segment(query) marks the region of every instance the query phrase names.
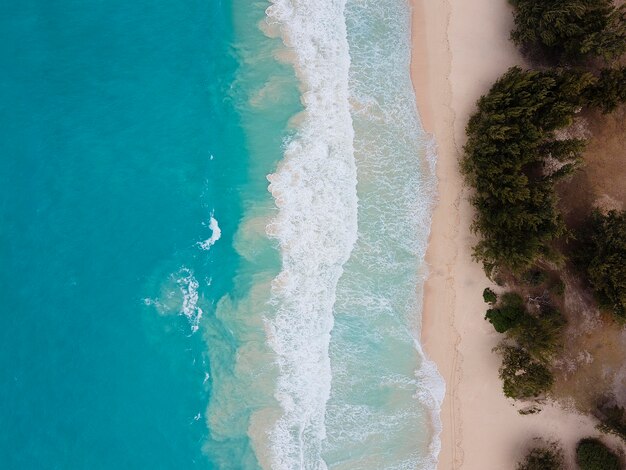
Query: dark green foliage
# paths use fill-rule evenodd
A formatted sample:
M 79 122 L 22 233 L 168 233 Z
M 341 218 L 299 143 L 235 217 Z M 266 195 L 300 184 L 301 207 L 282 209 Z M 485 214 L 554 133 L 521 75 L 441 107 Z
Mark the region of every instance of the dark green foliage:
M 503 333 L 519 324 L 522 319 L 527 315 L 523 303 L 523 299 L 518 295 L 514 293 L 504 293 L 502 297 L 500 304 L 497 308 L 488 309 L 484 318 L 490 322 L 498 333 Z
M 533 359 L 528 352 L 518 347 L 504 345 L 497 349 L 502 355 L 502 364 L 499 370 L 500 377 L 503 382 L 503 389 L 505 396 L 515 399 L 520 399 L 535 398 L 549 391 L 554 381 L 553 375 L 549 369 L 543 364 Z
M 616 405 L 614 406 L 605 406 L 599 409 L 599 418 L 601 423 L 598 427 L 598 429 L 606 433 L 614 434 L 626 442 L 626 429 L 625 408 Z
M 601 306 L 612 310 L 614 314 L 621 318 L 626 318 L 626 212 L 611 211 L 606 216 L 596 211 L 592 214 L 580 236 L 583 246 L 580 252 L 579 260 L 586 272 L 588 279 L 594 290 Z
M 562 61 L 581 61 L 589 58 L 596 57 L 609 61 L 620 57 L 626 50 L 626 9 L 622 6 L 616 7 L 612 0 L 509 0 L 515 9 L 514 14 L 515 28 L 511 34 L 512 40 L 532 55 L 542 55 Z
M 563 296 L 565 292 L 566 286 L 562 279 L 558 279 L 550 288 L 550 291 L 554 294 L 558 296 Z
M 577 463 L 581 470 L 620 470 L 622 467 L 618 457 L 608 448 L 597 439 L 588 438 L 580 441 L 577 446 L 576 453 Z
M 485 303 L 494 304 L 497 302 L 497 295 L 494 291 L 489 288 L 485 288 L 483 292 L 483 299 Z
M 559 449 L 554 447 L 550 448 L 541 447 L 532 449 L 526 456 L 524 460 L 517 465 L 517 470 L 560 470 L 564 468 L 562 453 Z
M 473 227 L 482 236 L 474 251 L 475 257 L 482 262 L 488 275 L 496 268 L 503 268 L 518 272 L 526 271 L 540 259 L 558 260 L 558 255 L 549 244 L 567 232 L 556 207 L 555 182 L 573 170 L 580 161 L 584 143 L 578 139 L 555 140 L 553 131 L 571 125 L 576 111 L 583 101 L 583 93 L 596 79 L 590 74 L 567 71 L 527 71 L 514 67 L 501 77 L 478 103 L 478 110 L 471 118 L 467 127 L 468 138 L 462 168 L 467 180 L 475 189 L 472 203 L 478 212 Z M 553 171 L 546 166 L 548 156 L 559 163 Z
M 537 286 L 543 283 L 547 280 L 547 275 L 543 271 L 536 269 L 532 269 L 525 272 L 522 277 L 523 281 L 527 284 L 533 286 Z
M 552 358 L 562 347 L 562 343 L 561 338 L 566 321 L 562 314 L 555 308 L 548 306 L 543 306 L 540 311 L 539 315 L 535 316 L 527 313 L 520 318 L 517 324 L 508 331 L 509 338 L 514 339 L 518 346 L 524 349 L 534 358 L 545 363 Z
M 585 97 L 589 105 L 601 109 L 605 114 L 615 110 L 618 106 L 626 101 L 626 67 L 620 67 L 618 68 L 611 68 L 602 70 L 599 77 L 594 85 L 588 88 L 585 94 Z

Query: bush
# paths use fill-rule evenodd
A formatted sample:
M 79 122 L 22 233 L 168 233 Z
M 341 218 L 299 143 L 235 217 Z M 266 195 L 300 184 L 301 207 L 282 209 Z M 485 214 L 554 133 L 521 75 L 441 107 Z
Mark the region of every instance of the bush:
M 518 323 L 511 328 L 508 333 L 509 338 L 514 339 L 519 346 L 524 349 L 534 358 L 540 361 L 545 362 L 549 361 L 562 347 L 562 335 L 566 321 L 562 314 L 556 309 L 550 306 L 543 306 L 538 317 L 527 313 L 519 319 Z
M 618 456 L 614 453 L 597 439 L 588 438 L 580 441 L 577 446 L 576 453 L 577 463 L 581 470 L 618 470 L 622 469 Z
M 515 66 L 499 79 L 487 94 L 479 100 L 477 112 L 471 117 L 467 127 L 468 140 L 461 166 L 467 181 L 475 188 L 471 202 L 477 210 L 473 228 L 482 238 L 474 248 L 474 257 L 482 262 L 488 275 L 499 268 L 519 273 L 528 269 L 541 259 L 558 260 L 559 256 L 551 247 L 552 241 L 566 234 L 565 226 L 556 206 L 557 200 L 554 187 L 556 181 L 574 170 L 580 162 L 584 142 L 578 139 L 557 140 L 553 138 L 554 131 L 572 124 L 577 108 L 583 103 L 583 92 L 596 81 L 593 75 L 569 71 L 525 71 Z M 547 158 L 559 162 L 554 171 L 547 171 Z
M 562 279 L 558 279 L 550 288 L 550 292 L 557 296 L 562 297 L 564 294 L 566 289 L 566 285 Z
M 619 104 L 626 102 L 626 67 L 620 67 L 618 68 L 611 68 L 602 70 L 596 83 L 587 90 L 585 96 L 589 105 L 601 109 L 605 114 L 615 110 Z
M 494 327 L 498 333 L 503 333 L 519 324 L 523 317 L 527 314 L 524 307 L 522 298 L 518 295 L 514 293 L 506 293 L 502 295 L 501 306 L 487 310 L 485 317 Z
M 494 291 L 489 288 L 485 288 L 483 292 L 483 299 L 485 303 L 494 304 L 497 302 L 497 295 Z
M 606 216 L 596 211 L 592 215 L 586 224 L 580 236 L 583 246 L 580 252 L 579 260 L 587 275 L 588 280 L 595 292 L 600 305 L 605 308 L 611 309 L 613 313 L 622 319 L 626 319 L 626 212 L 611 211 Z
M 504 345 L 496 349 L 502 354 L 502 364 L 499 370 L 500 377 L 503 382 L 503 391 L 506 397 L 517 399 L 535 398 L 549 391 L 553 384 L 554 380 L 553 374 L 546 366 L 532 358 L 529 353 L 518 347 Z
M 509 0 L 515 9 L 514 14 L 515 27 L 511 34 L 512 40 L 532 55 L 541 55 L 561 61 L 582 61 L 593 57 L 597 57 L 609 61 L 620 57 L 626 50 L 626 11 L 623 6 L 615 7 L 612 0 Z
M 554 447 L 550 448 L 534 448 L 528 453 L 523 461 L 518 464 L 517 470 L 559 470 L 564 469 L 562 453 L 559 448 Z
M 547 275 L 543 271 L 536 269 L 532 269 L 525 272 L 522 276 L 523 282 L 532 286 L 539 286 L 547 280 Z
M 597 426 L 600 431 L 618 436 L 624 441 L 626 442 L 626 429 L 625 408 L 615 405 L 613 406 L 603 406 L 598 409 L 600 415 L 599 418 L 601 424 Z

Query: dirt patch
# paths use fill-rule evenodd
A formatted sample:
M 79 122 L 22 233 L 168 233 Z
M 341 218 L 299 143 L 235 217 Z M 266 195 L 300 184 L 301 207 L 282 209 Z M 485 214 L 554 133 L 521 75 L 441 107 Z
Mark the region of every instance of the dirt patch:
M 582 117 L 591 136 L 588 141 L 588 145 L 584 154 L 584 166 L 568 180 L 560 184 L 557 189 L 560 199 L 560 207 L 569 227 L 576 229 L 594 208 L 607 209 L 623 209 L 626 205 L 626 106 L 623 106 L 610 115 L 604 115 L 596 111 L 585 112 Z
M 573 266 L 569 264 L 562 275 L 567 286 L 564 311 L 569 321 L 565 336 L 564 352 L 557 362 L 557 372 L 554 393 L 559 400 L 574 405 L 582 411 L 589 412 L 594 411 L 601 394 L 612 394 L 619 403 L 626 404 L 626 331 L 623 325 L 617 324 L 610 315 L 598 311 L 588 287 L 582 283 Z M 568 180 L 560 183 L 557 189 L 560 199 L 560 208 L 569 227 L 574 233 L 595 208 L 605 211 L 614 209 L 619 210 L 626 208 L 626 105 L 608 116 L 595 111 L 588 112 L 581 116 L 586 129 L 590 135 L 584 157 L 584 166 Z M 572 240 L 561 246 L 571 259 L 578 248 L 576 241 Z

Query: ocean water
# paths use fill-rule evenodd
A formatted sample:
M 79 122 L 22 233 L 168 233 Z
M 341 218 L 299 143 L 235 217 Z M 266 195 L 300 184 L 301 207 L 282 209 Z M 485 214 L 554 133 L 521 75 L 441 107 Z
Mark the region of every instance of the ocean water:
M 193 0 L 154 2 L 30 0 L 0 6 L 0 101 L 0 291 L 2 295 L 0 415 L 0 468 L 52 468 L 355 469 L 434 468 L 442 382 L 419 348 L 421 290 L 434 184 L 431 142 L 420 127 L 409 77 L 409 10 L 403 1 L 344 0 L 294 1 Z

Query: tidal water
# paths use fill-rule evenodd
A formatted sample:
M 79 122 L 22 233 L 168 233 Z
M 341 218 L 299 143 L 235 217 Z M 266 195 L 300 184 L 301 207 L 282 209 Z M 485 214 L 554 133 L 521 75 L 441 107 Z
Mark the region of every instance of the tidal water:
M 0 4 L 0 313 L 0 468 L 13 469 L 326 469 L 433 469 L 438 449 L 438 409 L 444 385 L 419 345 L 424 257 L 434 196 L 434 158 L 430 139 L 421 128 L 409 77 L 409 10 L 404 1 L 342 0 L 250 2 L 242 0 L 165 0 L 160 2 L 107 0 L 29 0 Z

